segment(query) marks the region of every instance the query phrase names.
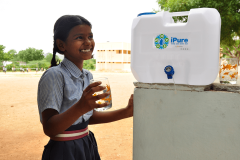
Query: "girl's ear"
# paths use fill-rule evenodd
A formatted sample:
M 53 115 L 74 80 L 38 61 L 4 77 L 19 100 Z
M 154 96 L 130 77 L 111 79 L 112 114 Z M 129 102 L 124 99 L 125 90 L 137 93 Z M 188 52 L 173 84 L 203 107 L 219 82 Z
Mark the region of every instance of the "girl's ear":
M 61 40 L 60 39 L 56 39 L 56 44 L 59 50 L 63 52 L 66 50 L 65 47 L 65 43 Z

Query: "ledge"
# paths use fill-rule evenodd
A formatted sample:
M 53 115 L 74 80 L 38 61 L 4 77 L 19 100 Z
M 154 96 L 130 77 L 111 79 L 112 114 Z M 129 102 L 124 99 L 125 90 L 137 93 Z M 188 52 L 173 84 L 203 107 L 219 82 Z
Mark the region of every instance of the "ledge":
M 211 83 L 213 84 L 197 86 L 196 85 L 192 85 L 176 84 L 176 90 L 179 91 L 195 91 L 199 92 L 210 91 L 222 91 L 229 92 L 240 93 L 240 84 L 234 84 L 236 85 L 229 84 Z M 136 88 L 153 89 L 170 90 L 175 90 L 174 84 L 172 83 L 147 83 L 137 82 L 133 82 L 133 83 Z

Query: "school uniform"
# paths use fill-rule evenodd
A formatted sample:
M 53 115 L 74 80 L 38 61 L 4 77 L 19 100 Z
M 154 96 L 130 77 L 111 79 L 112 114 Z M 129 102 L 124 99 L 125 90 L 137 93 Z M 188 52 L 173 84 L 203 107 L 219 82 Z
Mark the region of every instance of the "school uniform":
M 77 66 L 66 58 L 61 62 L 58 66 L 52 67 L 45 71 L 40 80 L 38 86 L 38 96 L 37 98 L 40 117 L 40 121 L 42 122 L 42 116 L 41 114 L 44 110 L 49 108 L 57 110 L 60 114 L 64 112 L 76 103 L 81 98 L 83 91 L 90 83 L 90 80 L 94 78 L 91 73 L 87 70 L 83 69 L 82 73 Z M 64 133 L 60 134 L 55 137 L 50 139 L 48 143 L 45 147 L 42 157 L 43 160 L 100 160 L 97 144 L 93 133 L 87 129 L 88 124 L 89 120 L 93 113 L 93 110 L 79 117 Z M 82 132 L 76 137 L 67 136 L 78 131 Z

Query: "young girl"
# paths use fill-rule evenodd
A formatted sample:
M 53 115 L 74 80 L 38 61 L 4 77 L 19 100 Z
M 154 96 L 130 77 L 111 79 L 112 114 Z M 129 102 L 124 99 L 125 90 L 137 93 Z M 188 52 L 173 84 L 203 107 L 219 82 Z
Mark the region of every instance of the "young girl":
M 107 106 L 107 103 L 101 104 L 97 104 L 96 101 L 108 96 L 111 93 L 104 93 L 97 96 L 93 96 L 94 93 L 105 89 L 105 87 L 100 86 L 101 82 L 97 82 L 90 84 L 90 80 L 94 78 L 88 70 L 83 69 L 83 61 L 86 60 L 91 59 L 95 44 L 91 30 L 91 26 L 90 22 L 81 16 L 70 15 L 66 15 L 59 18 L 54 25 L 54 40 L 53 57 L 51 62 L 51 66 L 42 76 L 39 82 L 38 89 L 38 105 L 41 123 L 42 123 L 44 132 L 50 139 L 44 150 L 42 157 L 43 160 L 78 160 L 100 160 L 96 141 L 93 133 L 88 130 L 88 124 L 94 124 L 107 123 L 134 116 L 133 115 L 133 95 L 129 98 L 128 104 L 125 108 L 113 111 L 103 112 L 98 112 L 93 109 Z M 58 65 L 55 58 L 56 52 L 64 55 L 63 61 Z

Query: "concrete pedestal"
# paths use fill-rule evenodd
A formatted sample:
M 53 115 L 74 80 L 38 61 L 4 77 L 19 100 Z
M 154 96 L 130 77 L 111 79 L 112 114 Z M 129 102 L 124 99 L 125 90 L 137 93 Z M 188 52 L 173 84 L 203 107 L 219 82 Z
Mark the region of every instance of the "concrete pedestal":
M 240 160 L 240 85 L 224 85 L 217 83 L 205 86 L 176 85 L 177 92 L 175 94 L 175 89 L 173 84 L 150 84 L 135 82 L 134 99 L 133 137 L 133 160 L 216 160 Z

